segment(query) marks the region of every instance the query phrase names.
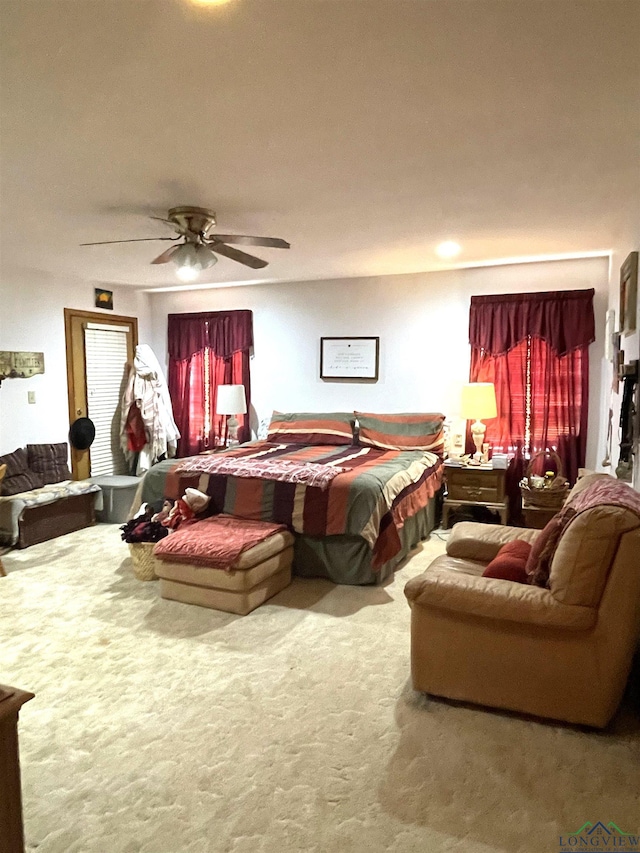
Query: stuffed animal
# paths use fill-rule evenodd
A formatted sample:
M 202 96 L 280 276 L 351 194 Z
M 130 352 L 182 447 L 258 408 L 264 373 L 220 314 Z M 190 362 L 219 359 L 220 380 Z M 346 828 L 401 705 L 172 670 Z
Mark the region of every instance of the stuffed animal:
M 183 497 L 183 498 L 195 513 L 196 514 L 202 513 L 206 508 L 210 501 L 210 496 L 194 488 L 187 488 Z
M 187 521 L 193 518 L 195 514 L 187 502 L 183 498 L 179 498 L 173 505 L 167 517 L 161 523 L 166 527 L 172 529 L 176 529 L 183 521 Z
M 183 497 L 179 499 L 172 506 L 166 501 L 159 516 L 160 523 L 172 530 L 177 528 L 182 522 L 192 520 L 195 515 L 204 511 L 209 503 L 210 497 L 196 489 L 192 488 L 187 488 Z

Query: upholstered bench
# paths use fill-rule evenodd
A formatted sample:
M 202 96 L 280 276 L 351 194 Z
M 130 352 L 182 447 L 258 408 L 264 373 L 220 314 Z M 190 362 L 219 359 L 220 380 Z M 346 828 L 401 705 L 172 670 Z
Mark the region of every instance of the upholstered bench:
M 160 594 L 164 598 L 242 615 L 248 614 L 291 583 L 291 572 L 294 536 L 283 526 L 270 523 L 237 519 L 224 515 L 218 515 L 182 526 L 159 542 L 154 549 L 155 571 L 160 580 Z
M 67 464 L 68 445 L 65 441 L 54 444 L 30 444 L 0 458 L 0 466 L 5 466 L 5 474 L 0 493 L 0 542 L 24 548 L 86 527 L 95 523 L 95 511 L 102 509 L 102 493 L 99 486 L 87 480 L 72 481 Z

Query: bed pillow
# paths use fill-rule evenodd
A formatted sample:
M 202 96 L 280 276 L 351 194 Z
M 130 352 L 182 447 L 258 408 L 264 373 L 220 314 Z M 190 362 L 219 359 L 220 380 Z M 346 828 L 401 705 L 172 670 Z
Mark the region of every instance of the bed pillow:
M 483 572 L 483 577 L 503 579 L 519 583 L 528 584 L 529 580 L 526 569 L 526 565 L 531 551 L 531 544 L 523 540 L 516 539 L 503 545 L 494 559 L 488 564 Z
M 268 429 L 267 440 L 292 444 L 315 445 L 349 445 L 353 443 L 353 436 L 354 414 L 349 412 L 321 413 L 282 413 L 274 411 Z
M 359 434 L 358 440 L 360 444 L 389 450 L 427 450 L 442 455 L 444 447 L 444 415 L 439 413 L 413 413 L 381 414 L 356 412 Z
M 66 442 L 52 444 L 27 444 L 28 463 L 31 470 L 42 476 L 43 484 L 57 483 L 66 480 L 70 480 L 72 476 L 67 464 L 68 454 L 68 446 Z
M 0 457 L 0 465 L 6 465 L 5 475 L 0 486 L 0 495 L 5 496 L 10 496 L 36 488 L 42 487 L 43 483 L 42 476 L 30 469 L 28 465 L 27 451 L 23 448 L 19 448 L 12 453 Z

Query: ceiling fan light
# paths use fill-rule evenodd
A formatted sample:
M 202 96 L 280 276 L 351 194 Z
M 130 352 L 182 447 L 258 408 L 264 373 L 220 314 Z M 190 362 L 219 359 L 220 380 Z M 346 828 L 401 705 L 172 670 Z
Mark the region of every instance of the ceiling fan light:
M 190 265 L 194 265 L 197 259 L 196 246 L 192 243 L 184 243 L 178 246 L 172 256 L 172 260 L 177 266 Z
M 198 245 L 196 248 L 196 263 L 200 264 L 203 270 L 211 267 L 217 263 L 218 259 L 212 249 L 205 245 Z
M 200 272 L 201 271 L 194 266 L 188 265 L 179 266 L 176 270 L 176 275 L 181 281 L 185 282 L 189 282 L 194 281 L 198 278 Z
M 176 274 L 179 279 L 186 282 L 197 280 L 201 268 L 197 262 L 197 258 L 196 247 L 190 243 L 184 243 L 178 247 L 171 258 L 177 267 Z
M 192 243 L 185 243 L 179 246 L 172 256 L 172 261 L 176 264 L 177 268 L 176 274 L 183 281 L 187 282 L 196 280 L 200 272 L 212 266 L 217 262 L 217 258 L 210 248 L 204 245 L 196 245 Z

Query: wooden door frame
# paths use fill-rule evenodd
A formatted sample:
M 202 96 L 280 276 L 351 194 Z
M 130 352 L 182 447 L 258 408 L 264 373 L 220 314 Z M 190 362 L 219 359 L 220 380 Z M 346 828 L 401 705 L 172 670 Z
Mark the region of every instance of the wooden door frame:
M 131 333 L 128 350 L 128 361 L 132 364 L 138 340 L 138 318 L 121 315 L 111 315 L 74 309 L 64 308 L 69 424 L 71 425 L 78 417 L 87 417 L 86 363 L 85 359 L 84 334 L 79 341 L 77 332 L 84 328 L 84 324 L 89 322 L 107 325 L 121 326 Z M 90 477 L 90 450 L 81 451 L 71 447 L 71 455 L 72 473 L 74 480 Z

